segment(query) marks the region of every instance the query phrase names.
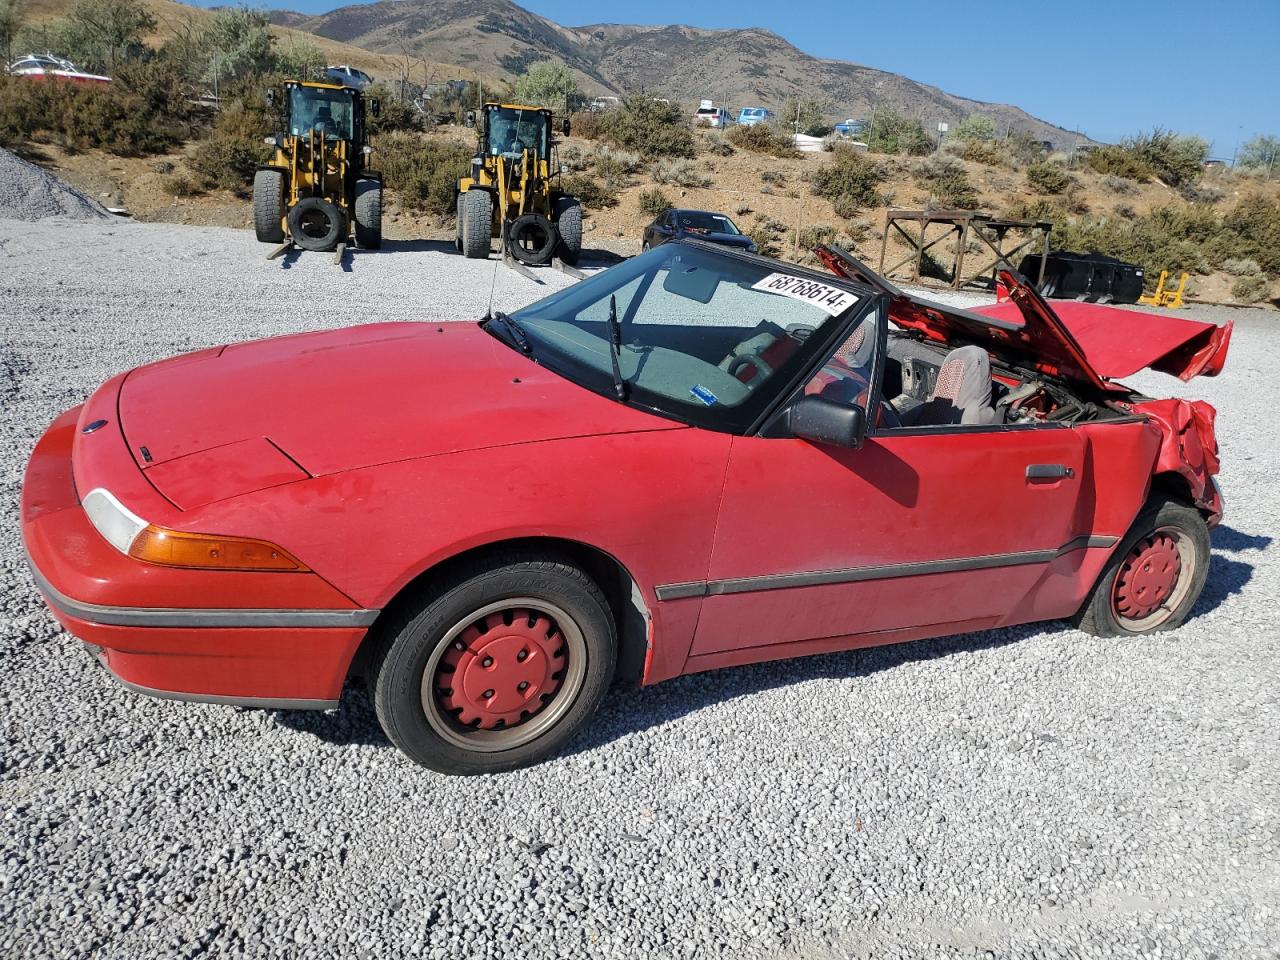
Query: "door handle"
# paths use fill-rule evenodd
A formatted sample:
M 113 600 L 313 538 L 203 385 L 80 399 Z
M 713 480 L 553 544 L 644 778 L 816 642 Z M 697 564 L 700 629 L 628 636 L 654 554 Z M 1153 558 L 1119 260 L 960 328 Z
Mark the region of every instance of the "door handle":
M 1058 464 L 1031 464 L 1026 467 L 1025 475 L 1027 480 L 1053 480 L 1067 478 L 1073 478 L 1075 474 L 1073 468 Z

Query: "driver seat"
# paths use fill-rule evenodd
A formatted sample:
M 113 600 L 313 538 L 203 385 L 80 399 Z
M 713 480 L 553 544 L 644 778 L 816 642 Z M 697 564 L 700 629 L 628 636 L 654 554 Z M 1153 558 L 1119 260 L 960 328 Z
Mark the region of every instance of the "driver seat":
M 901 416 L 903 426 L 933 426 L 954 424 L 981 425 L 997 422 L 997 415 L 992 403 L 992 383 L 989 354 L 981 346 L 967 345 L 952 350 L 944 359 L 929 400 Z

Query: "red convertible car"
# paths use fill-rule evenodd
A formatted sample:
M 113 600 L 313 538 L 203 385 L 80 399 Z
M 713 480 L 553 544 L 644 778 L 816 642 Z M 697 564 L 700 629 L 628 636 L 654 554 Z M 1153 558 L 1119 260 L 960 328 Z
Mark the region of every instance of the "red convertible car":
M 348 678 L 365 678 L 388 738 L 418 763 L 452 773 L 492 773 L 555 753 L 587 721 L 616 677 L 650 684 L 693 671 L 1064 618 L 1097 635 L 1138 634 L 1176 626 L 1188 616 L 1206 580 L 1210 530 L 1221 514 L 1213 408 L 1202 402 L 1145 398 L 1115 381 L 1148 366 L 1187 378 L 1221 370 L 1231 328 L 1069 302 L 1058 315 L 1014 273 L 1003 274 L 1007 300 L 972 312 L 904 295 L 838 249 L 819 248 L 830 275 L 696 241 L 678 240 L 613 267 L 517 312 L 467 324 L 376 324 L 207 349 L 121 373 L 52 424 L 35 449 L 23 484 L 23 534 L 38 586 L 56 616 L 127 687 L 163 697 L 288 709 L 336 707 Z

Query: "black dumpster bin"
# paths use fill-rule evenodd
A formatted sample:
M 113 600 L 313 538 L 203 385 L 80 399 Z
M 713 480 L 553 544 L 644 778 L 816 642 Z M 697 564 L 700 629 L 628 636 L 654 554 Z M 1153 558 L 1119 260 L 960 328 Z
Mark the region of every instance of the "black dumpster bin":
M 1062 251 L 1049 253 L 1040 290 L 1043 296 L 1106 303 L 1135 303 L 1143 293 L 1144 275 L 1143 267 L 1100 254 L 1085 254 Z M 1024 257 L 1018 268 L 1025 277 L 1039 276 L 1041 255 L 1035 254 Z

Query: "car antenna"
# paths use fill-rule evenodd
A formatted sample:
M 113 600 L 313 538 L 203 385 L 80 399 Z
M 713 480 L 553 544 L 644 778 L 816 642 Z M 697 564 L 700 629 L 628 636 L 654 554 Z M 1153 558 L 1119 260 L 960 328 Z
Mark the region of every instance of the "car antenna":
M 496 280 L 498 272 L 498 266 L 502 260 L 495 260 L 493 273 L 491 279 L 491 284 L 490 295 L 484 320 L 488 321 L 493 319 L 493 304 L 496 287 Z M 505 239 L 505 230 L 504 232 L 504 241 Z
M 611 362 L 614 382 L 614 393 L 618 400 L 625 402 L 628 396 L 627 382 L 623 378 L 620 370 L 619 357 L 619 350 L 621 343 L 621 330 L 616 311 L 616 295 L 611 293 L 609 311 L 607 320 Z

